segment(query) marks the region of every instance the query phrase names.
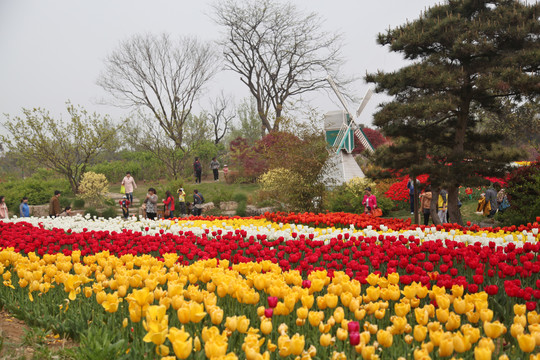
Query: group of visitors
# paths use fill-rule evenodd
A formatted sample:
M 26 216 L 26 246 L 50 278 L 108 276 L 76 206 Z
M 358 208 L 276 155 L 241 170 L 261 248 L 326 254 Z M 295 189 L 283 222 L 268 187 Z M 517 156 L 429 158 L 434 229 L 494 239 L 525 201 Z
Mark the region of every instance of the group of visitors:
M 65 216 L 71 216 L 71 206 L 67 206 L 64 211 L 60 211 L 60 205 L 59 198 L 61 194 L 60 190 L 56 190 L 53 196 L 49 202 L 49 209 L 48 213 L 50 217 Z M 30 217 L 30 207 L 28 203 L 28 197 L 24 196 L 21 200 L 19 206 L 19 217 L 22 218 Z M 5 196 L 0 196 L 0 219 L 9 219 L 9 213 L 7 205 L 5 201 Z
M 178 201 L 176 201 L 170 190 L 165 191 L 165 196 L 162 200 L 164 210 L 163 215 L 164 218 L 172 218 L 176 216 L 182 216 L 191 214 L 196 215 L 201 215 L 204 201 L 203 195 L 195 188 L 193 195 L 193 203 L 186 202 L 186 193 L 182 187 L 177 190 Z M 135 181 L 130 172 L 127 172 L 121 183 L 125 194 L 119 202 L 125 219 L 129 218 L 129 209 L 133 202 L 133 192 L 137 187 Z M 158 212 L 158 197 L 156 188 L 150 187 L 147 192 L 146 196 L 141 206 L 147 219 L 156 219 Z M 196 162 L 199 160 L 196 157 Z
M 195 162 L 194 160 L 193 166 L 195 178 L 195 183 L 201 183 L 202 173 L 202 165 L 198 157 L 195 157 Z M 220 163 L 218 162 L 216 157 L 213 157 L 210 163 L 210 169 L 211 169 L 213 173 L 213 177 L 215 182 L 219 181 L 219 173 Z M 228 170 L 228 169 L 227 165 L 224 165 L 223 170 L 225 176 L 227 176 Z
M 481 214 L 489 218 L 493 218 L 497 212 L 503 212 L 511 206 L 507 198 L 505 191 L 500 184 L 496 182 L 490 187 L 484 193 L 480 194 L 480 198 L 478 201 L 478 205 L 476 210 L 477 214 Z

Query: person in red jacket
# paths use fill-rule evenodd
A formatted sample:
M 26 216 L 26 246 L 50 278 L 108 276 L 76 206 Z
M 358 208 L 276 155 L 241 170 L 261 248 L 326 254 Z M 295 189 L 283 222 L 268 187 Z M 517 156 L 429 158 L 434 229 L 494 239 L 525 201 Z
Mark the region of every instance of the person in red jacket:
M 173 218 L 174 216 L 175 204 L 174 197 L 172 196 L 170 191 L 166 191 L 166 198 L 162 200 L 165 206 L 164 217 L 165 218 Z

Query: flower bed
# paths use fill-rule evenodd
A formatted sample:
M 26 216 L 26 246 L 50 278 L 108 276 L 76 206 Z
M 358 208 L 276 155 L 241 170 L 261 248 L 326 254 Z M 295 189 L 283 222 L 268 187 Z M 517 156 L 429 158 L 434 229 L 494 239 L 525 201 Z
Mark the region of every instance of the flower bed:
M 538 223 L 499 229 L 451 226 L 437 227 L 416 227 L 407 222 L 348 214 L 294 214 L 274 213 L 256 218 L 218 218 L 148 221 L 91 220 L 82 218 L 28 219 L 0 223 L 0 269 L 4 286 L 0 288 L 0 302 L 14 314 L 81 340 L 80 358 L 84 358 L 84 351 L 108 351 L 108 358 L 232 358 L 265 359 L 273 358 L 336 359 L 353 358 L 376 359 L 464 357 L 469 358 L 488 358 L 505 354 L 512 359 L 540 351 L 540 317 L 537 306 L 540 295 L 540 272 Z

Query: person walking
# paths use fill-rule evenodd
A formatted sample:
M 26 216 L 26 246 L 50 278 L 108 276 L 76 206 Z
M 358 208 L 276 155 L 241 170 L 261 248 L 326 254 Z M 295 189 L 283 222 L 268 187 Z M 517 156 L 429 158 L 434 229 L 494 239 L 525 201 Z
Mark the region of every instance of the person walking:
M 420 195 L 421 209 L 422 207 L 424 221 L 424 225 L 427 226 L 429 222 L 432 194 L 430 185 L 428 185 L 425 189 L 425 191 L 421 194 Z
M 202 171 L 202 166 L 200 162 L 198 157 L 195 157 L 195 161 L 194 161 L 193 165 L 195 176 L 195 183 L 201 183 Z
M 444 189 L 440 189 L 439 194 L 437 207 L 438 209 L 438 216 L 442 224 L 446 223 L 447 215 L 447 191 Z
M 490 211 L 487 217 L 492 219 L 495 215 L 498 209 L 497 196 L 497 192 L 494 188 L 495 184 L 492 184 L 485 192 L 485 201 L 490 203 Z M 496 183 L 498 188 L 500 188 L 500 184 Z
M 19 214 L 21 218 L 26 217 L 30 217 L 30 211 L 28 203 L 28 199 L 27 197 L 23 197 L 20 204 L 19 209 L 20 214 Z
M 368 187 L 365 190 L 365 194 L 362 203 L 365 207 L 365 213 L 367 214 L 371 214 L 373 210 L 377 209 L 377 205 L 376 196 L 371 193 L 371 189 L 372 188 Z
M 146 205 L 146 214 L 147 218 L 153 220 L 156 218 L 157 214 L 157 203 L 158 199 L 155 188 L 149 188 L 145 199 L 143 203 Z
M 218 162 L 216 157 L 213 157 L 211 162 L 210 164 L 210 168 L 212 169 L 214 177 L 214 181 L 219 181 L 219 171 L 220 163 Z
M 131 205 L 133 202 L 133 192 L 137 187 L 137 186 L 134 179 L 131 175 L 129 171 L 128 171 L 123 179 L 121 184 L 124 186 L 125 190 L 125 194 Z
M 410 213 L 413 214 L 414 214 L 414 184 L 411 178 L 409 178 L 407 185 L 408 190 L 409 188 L 410 204 Z
M 8 210 L 7 206 L 5 202 L 5 198 L 4 196 L 0 196 L 0 219 L 8 219 L 9 217 Z
M 178 195 L 178 202 L 179 212 L 179 216 L 184 216 L 182 215 L 186 214 L 186 204 L 185 200 L 186 194 L 183 188 L 179 188 L 177 191 Z
M 193 204 L 193 214 L 197 216 L 200 216 L 202 213 L 202 205 L 204 202 L 205 201 L 203 195 L 200 193 L 199 193 L 197 189 L 195 189 L 193 199 L 194 199 Z
M 119 203 L 121 207 L 124 219 L 128 219 L 129 217 L 129 211 L 130 201 L 128 200 L 126 195 L 124 195 L 122 199 L 119 202 Z
M 172 219 L 174 216 L 175 207 L 175 203 L 174 198 L 169 190 L 167 190 L 166 193 L 166 197 L 163 201 L 164 205 L 164 218 L 167 219 L 167 218 Z
M 59 198 L 61 196 L 61 192 L 59 190 L 55 190 L 54 195 L 50 200 L 49 205 L 49 216 L 53 218 L 59 216 L 61 211 L 60 207 Z

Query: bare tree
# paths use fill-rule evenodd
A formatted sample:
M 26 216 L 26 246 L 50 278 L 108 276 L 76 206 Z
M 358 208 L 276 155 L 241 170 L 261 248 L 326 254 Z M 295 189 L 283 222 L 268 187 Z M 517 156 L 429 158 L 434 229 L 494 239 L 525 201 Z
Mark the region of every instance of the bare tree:
M 126 141 L 133 149 L 137 149 L 148 152 L 157 160 L 163 164 L 166 170 L 174 179 L 178 179 L 185 169 L 186 163 L 191 156 L 194 148 L 198 142 L 202 141 L 209 130 L 209 128 L 206 118 L 190 115 L 186 117 L 185 124 L 186 128 L 183 135 L 182 149 L 178 149 L 175 141 L 169 138 L 163 128 L 152 123 L 149 119 L 153 116 L 142 110 L 132 115 L 132 125 L 125 130 L 126 137 Z
M 236 115 L 235 116 L 234 104 L 232 98 L 227 96 L 221 91 L 221 94 L 211 102 L 210 107 L 210 111 L 208 112 L 208 116 L 212 124 L 214 135 L 214 142 L 216 145 L 222 140 L 229 130 Z
M 215 74 L 219 67 L 219 58 L 213 49 L 211 44 L 201 42 L 194 38 L 184 37 L 173 41 L 167 33 L 159 36 L 147 35 L 136 35 L 120 44 L 105 60 L 105 69 L 100 76 L 97 83 L 119 101 L 118 105 L 123 106 L 148 109 L 163 131 L 163 134 L 173 141 L 176 149 L 184 150 L 184 125 L 191 113 L 193 105 L 203 91 L 204 87 Z
M 339 78 L 338 70 L 342 62 L 340 55 L 341 34 L 322 31 L 323 19 L 315 13 L 306 14 L 298 10 L 295 5 L 271 0 L 252 0 L 239 2 L 232 0 L 215 2 L 214 6 L 214 20 L 225 29 L 224 36 L 221 42 L 223 46 L 227 69 L 237 72 L 256 100 L 257 108 L 262 124 L 262 133 L 279 130 L 283 109 L 289 99 L 304 93 L 328 87 L 325 78 L 329 75 Z

